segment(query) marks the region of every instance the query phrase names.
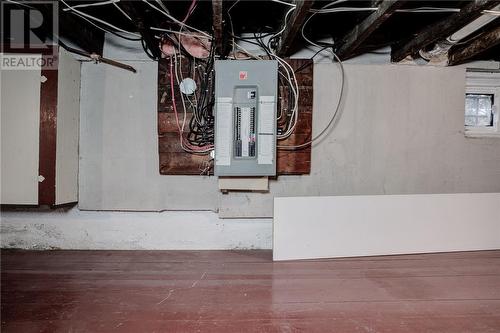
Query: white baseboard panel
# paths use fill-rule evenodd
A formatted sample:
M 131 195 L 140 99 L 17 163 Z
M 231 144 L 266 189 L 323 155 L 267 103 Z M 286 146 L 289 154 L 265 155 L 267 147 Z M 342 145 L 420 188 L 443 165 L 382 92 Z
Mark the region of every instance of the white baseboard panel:
M 41 249 L 128 250 L 215 250 L 238 249 L 270 249 L 272 245 L 272 219 L 239 219 L 225 220 L 219 219 L 217 213 L 207 211 L 125 212 L 82 211 L 74 208 L 68 211 L 55 210 L 49 211 L 2 212 L 0 217 L 1 221 L 1 248 Z
M 285 260 L 382 255 L 441 252 L 500 249 L 500 193 L 456 194 L 347 196 L 274 198 L 273 255 L 274 260 Z

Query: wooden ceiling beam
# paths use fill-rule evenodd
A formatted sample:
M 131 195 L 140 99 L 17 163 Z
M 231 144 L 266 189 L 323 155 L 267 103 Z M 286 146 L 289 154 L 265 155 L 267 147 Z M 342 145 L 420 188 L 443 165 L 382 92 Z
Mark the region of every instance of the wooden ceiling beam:
M 216 44 L 216 50 L 219 55 L 223 55 L 226 51 L 224 45 L 224 39 L 223 16 L 223 0 L 212 0 L 212 10 L 214 37 L 214 41 Z
M 104 42 L 104 32 L 96 28 L 79 18 L 68 13 L 65 13 L 59 16 L 59 35 L 68 40 L 82 49 L 90 53 L 102 54 Z
M 148 49 L 151 53 L 154 58 L 159 59 L 161 56 L 161 52 L 159 48 L 159 44 L 150 29 L 151 25 L 152 24 L 156 24 L 152 20 L 152 15 L 146 16 L 144 11 L 142 11 L 136 6 L 140 4 L 140 2 L 132 1 L 122 1 L 117 4 L 133 19 L 135 25 L 143 40 Z M 147 22 L 151 23 L 149 24 L 145 22 Z
M 336 51 L 337 55 L 342 59 L 346 59 L 356 55 L 356 52 L 369 37 L 375 31 L 398 9 L 402 6 L 405 1 L 403 0 L 387 0 L 379 3 L 378 9 L 357 25 L 352 30 L 348 32 L 338 44 Z
M 305 21 L 308 15 L 309 11 L 314 3 L 314 0 L 294 0 L 293 2 L 296 6 L 294 11 L 293 11 L 289 20 L 286 28 L 282 34 L 277 50 L 277 54 L 280 56 L 286 56 L 289 52 L 297 35 Z
M 455 46 L 456 47 L 452 47 L 448 53 L 448 65 L 454 65 L 461 64 L 465 62 L 475 56 L 480 54 L 485 51 L 495 46 L 500 44 L 500 26 L 497 26 L 490 31 L 483 34 L 469 43 Z
M 465 5 L 460 11 L 439 22 L 426 28 L 408 40 L 395 44 L 392 49 L 391 58 L 393 62 L 398 62 L 410 55 L 416 54 L 422 49 L 429 45 L 446 38 L 462 28 L 469 23 L 481 16 L 483 10 L 491 9 L 500 3 L 500 0 L 474 0 Z

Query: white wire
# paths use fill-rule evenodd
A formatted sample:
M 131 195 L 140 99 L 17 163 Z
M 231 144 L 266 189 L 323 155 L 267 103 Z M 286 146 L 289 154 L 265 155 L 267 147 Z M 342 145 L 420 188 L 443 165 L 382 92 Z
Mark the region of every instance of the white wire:
M 420 8 L 406 9 L 400 9 L 396 10 L 396 12 L 417 13 L 427 13 L 456 12 L 460 12 L 460 8 L 449 8 L 429 7 L 418 7 Z
M 345 71 L 342 62 L 336 54 L 332 51 L 333 58 L 337 61 L 340 67 L 341 75 L 341 85 L 339 98 L 337 102 L 336 106 L 333 112 L 332 116 L 327 124 L 320 133 L 319 133 L 310 140 L 304 143 L 297 145 L 286 146 L 282 146 L 278 145 L 276 148 L 286 150 L 293 150 L 303 148 L 308 146 L 322 137 L 326 133 L 327 133 L 331 126 L 334 124 L 342 104 L 343 99 L 345 90 Z
M 228 16 L 231 29 L 232 43 L 232 49 L 231 53 L 235 54 L 235 47 L 236 45 L 234 35 L 234 28 L 231 13 L 230 13 L 232 9 L 240 0 L 236 0 L 228 9 L 227 14 Z
M 65 6 L 71 10 L 71 12 L 76 13 L 87 18 L 94 20 L 97 22 L 104 24 L 116 30 L 132 35 L 137 37 L 141 37 L 139 34 L 133 33 L 120 28 L 100 19 L 94 17 L 78 10 L 68 5 L 64 0 L 60 0 Z
M 235 43 L 235 46 L 240 49 L 246 54 L 251 57 L 250 58 L 250 59 L 254 59 L 261 60 L 262 58 L 258 55 L 256 55 L 247 50 L 243 47 Z M 233 50 L 233 55 L 234 57 L 234 53 L 235 54 Z
M 299 89 L 295 73 L 292 67 L 285 61 L 274 53 L 272 55 L 279 63 L 285 70 L 287 76 L 287 80 L 290 84 L 294 101 L 292 112 L 292 117 L 291 115 L 292 121 L 288 125 L 287 131 L 284 134 L 278 135 L 278 139 L 282 140 L 289 137 L 293 132 L 295 128 L 298 121 L 298 107 L 299 93 Z
M 483 10 L 483 13 L 486 14 L 497 16 L 500 16 L 500 11 L 496 10 Z
M 210 35 L 205 32 L 188 25 L 178 20 L 171 15 L 169 14 L 165 11 L 153 5 L 149 2 L 146 0 L 141 0 L 144 2 L 148 4 L 149 6 L 158 11 L 176 23 L 181 26 L 198 32 L 204 35 L 204 36 L 211 37 Z
M 167 32 L 174 33 L 179 35 L 183 35 L 187 36 L 194 37 L 202 39 L 212 39 L 212 37 L 210 36 L 203 36 L 195 35 L 191 33 L 184 33 L 184 32 L 167 29 L 160 28 L 154 27 L 150 27 L 151 30 Z
M 16 4 L 18 5 L 32 9 L 33 9 L 35 8 L 31 6 L 24 3 L 12 0 L 4 0 L 10 3 Z
M 318 12 L 313 12 L 305 21 L 301 29 L 301 34 L 304 40 L 313 45 L 320 48 L 322 47 L 321 45 L 317 44 L 311 40 L 306 37 L 305 32 L 305 28 L 308 23 Z M 327 4 L 319 9 L 319 11 L 325 10 L 326 9 L 334 5 L 344 2 L 348 1 L 346 0 L 337 0 Z
M 378 7 L 337 7 L 329 9 L 324 8 L 318 9 L 312 9 L 308 10 L 312 13 L 319 14 L 333 13 L 340 12 L 346 12 L 369 11 L 374 11 L 378 10 Z M 426 13 L 447 12 L 458 12 L 461 10 L 458 8 L 434 7 L 417 7 L 419 8 L 399 9 L 395 12 L 419 13 Z
M 273 35 L 271 38 L 272 39 L 281 34 L 284 32 L 287 26 L 287 24 L 288 18 L 291 12 L 295 10 L 296 7 L 291 7 L 287 12 L 285 15 L 284 22 L 282 29 Z
M 163 2 L 164 1 L 159 0 L 155 0 L 162 9 L 169 14 L 169 10 L 168 9 Z
M 116 0 L 118 1 L 114 2 L 113 3 L 114 6 L 127 18 L 131 21 L 133 22 L 133 20 L 120 6 L 116 5 L 118 4 L 115 2 L 119 2 L 121 0 Z
M 202 150 L 193 150 L 187 147 L 185 147 L 184 143 L 184 139 L 183 135 L 186 122 L 187 118 L 187 112 L 185 102 L 184 100 L 182 91 L 180 89 L 180 83 L 178 75 L 177 60 L 175 52 L 173 56 L 174 60 L 174 68 L 176 80 L 178 84 L 179 89 L 183 107 L 183 117 L 182 124 L 180 132 L 180 144 L 182 149 L 187 152 L 192 153 L 206 153 L 211 151 L 215 149 L 213 148 L 209 148 Z M 179 70 L 182 71 L 182 68 Z
M 273 2 L 279 3 L 293 7 L 296 7 L 296 5 L 294 4 L 279 0 L 270 0 Z
M 368 11 L 375 11 L 379 8 L 373 7 L 335 7 L 337 8 L 327 9 L 310 9 L 309 12 L 317 14 L 322 14 L 340 12 L 347 12 Z
M 182 72 L 182 59 L 181 42 L 179 38 L 178 42 L 179 62 L 179 68 L 178 72 L 180 77 L 182 82 L 184 79 Z M 178 86 L 180 91 L 180 95 L 182 99 L 183 105 L 184 103 L 184 95 L 180 89 L 181 85 L 178 77 L 177 76 L 177 72 L 176 70 L 176 75 Z M 199 125 L 201 125 L 201 121 L 199 120 L 197 112 L 194 112 L 193 111 L 193 115 L 196 121 Z M 196 111 L 196 108 L 192 102 L 186 94 L 186 98 L 189 102 L 195 111 Z M 182 28 L 181 26 L 178 32 L 182 34 Z M 183 122 L 183 130 L 185 124 Z
M 71 6 L 71 9 L 70 8 L 64 8 L 63 11 L 67 11 L 71 10 L 72 9 L 79 8 L 104 5 L 115 3 L 121 1 L 119 0 L 109 0 L 107 1 L 97 2 L 80 4 Z
M 77 13 L 72 13 L 76 16 L 77 16 L 86 21 L 90 24 L 106 33 L 109 33 L 109 31 L 96 24 L 84 16 L 81 15 Z M 115 34 L 123 38 L 125 37 L 119 35 L 119 33 L 115 32 Z M 138 42 L 141 39 L 137 39 Z

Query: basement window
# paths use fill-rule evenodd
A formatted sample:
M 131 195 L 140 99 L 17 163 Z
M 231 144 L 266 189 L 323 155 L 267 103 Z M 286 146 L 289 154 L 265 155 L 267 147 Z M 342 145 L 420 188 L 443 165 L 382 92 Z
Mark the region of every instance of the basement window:
M 493 127 L 494 113 L 493 109 L 494 101 L 494 94 L 466 93 L 465 120 L 465 125 L 468 127 Z
M 500 101 L 500 77 L 498 73 L 479 72 L 481 73 L 467 72 L 467 86 L 465 98 L 465 111 L 464 118 L 465 132 L 466 136 L 477 137 L 500 137 L 499 109 Z

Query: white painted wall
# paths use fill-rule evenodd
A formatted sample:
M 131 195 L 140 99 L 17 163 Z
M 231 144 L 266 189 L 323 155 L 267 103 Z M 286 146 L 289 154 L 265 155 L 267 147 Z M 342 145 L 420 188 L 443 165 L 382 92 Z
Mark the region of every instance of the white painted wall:
M 158 153 L 156 100 L 157 64 L 151 61 L 129 61 L 138 70 L 137 74 L 107 65 L 82 64 L 81 116 L 80 131 L 80 192 L 79 208 L 91 210 L 134 210 L 138 211 L 181 210 L 215 210 L 217 201 L 217 183 L 214 177 L 162 176 L 159 172 L 159 157 Z
M 0 179 L 1 187 L 1 204 L 38 204 L 39 134 L 40 110 L 40 69 L 34 70 L 0 70 L 0 81 L 1 91 L 0 95 L 1 107 L 1 113 L 0 117 L 1 127 L 1 175 Z
M 272 217 L 272 198 L 276 196 L 383 194 L 487 192 L 500 192 L 500 139 L 470 139 L 464 137 L 463 129 L 465 80 L 465 69 L 461 67 L 446 68 L 421 66 L 375 65 L 346 64 L 346 96 L 340 119 L 335 129 L 313 148 L 311 176 L 283 176 L 270 183 L 270 193 L 241 193 L 219 194 L 214 177 L 172 176 L 160 176 L 158 172 L 158 160 L 156 132 L 156 64 L 146 61 L 131 61 L 140 73 L 134 74 L 104 65 L 84 64 L 82 68 L 80 207 L 84 209 L 123 210 L 218 210 L 221 217 Z M 338 97 L 340 76 L 337 66 L 329 63 L 315 64 L 314 95 L 314 131 L 318 133 L 328 120 Z
M 470 192 L 500 192 L 500 140 L 496 138 L 472 139 L 464 137 L 464 115 L 465 69 L 460 67 L 445 68 L 441 67 L 388 65 L 353 65 L 346 65 L 346 96 L 340 119 L 332 132 L 319 143 L 313 146 L 311 176 L 279 177 L 278 181 L 270 182 L 270 194 L 250 193 L 234 193 L 220 198 L 220 216 L 251 216 L 256 213 L 262 216 L 272 216 L 272 196 L 305 196 L 383 194 L 455 193 Z M 318 133 L 328 120 L 338 96 L 340 74 L 337 66 L 326 63 L 315 64 L 313 128 Z
M 103 64 L 83 63 L 82 70 L 80 116 L 80 139 L 79 208 L 85 210 L 126 210 L 130 212 L 89 212 L 72 210 L 68 213 L 48 212 L 2 212 L 2 247 L 121 248 L 206 249 L 241 247 L 271 248 L 272 224 L 270 219 L 244 219 L 226 220 L 217 218 L 216 210 L 224 217 L 272 216 L 273 196 L 430 193 L 451 192 L 500 192 L 500 139 L 466 139 L 463 134 L 463 116 L 465 77 L 463 67 L 447 68 L 351 64 L 347 66 L 347 94 L 342 116 L 334 131 L 313 149 L 312 175 L 279 177 L 278 181 L 271 181 L 271 193 L 232 193 L 226 196 L 218 193 L 216 179 L 212 177 L 160 176 L 158 169 L 156 103 L 157 65 L 147 59 L 134 43 L 118 49 L 112 40 L 105 44 L 104 55 L 130 64 L 138 69 L 137 75 Z M 328 118 L 338 90 L 339 76 L 337 66 L 322 62 L 315 67 L 314 131 L 318 131 Z M 150 210 L 187 210 L 191 212 L 132 212 Z M 52 238 L 50 230 L 56 230 L 60 236 Z
M 268 219 L 246 219 L 220 220 L 215 212 L 96 212 L 82 211 L 75 208 L 67 211 L 61 209 L 52 211 L 1 212 L 1 248 L 50 249 L 56 248 L 69 249 L 98 249 L 121 250 L 143 249 L 152 250 L 208 250 L 241 249 L 270 249 L 272 245 L 272 221 Z
M 55 199 L 57 205 L 67 203 L 78 202 L 78 171 L 79 157 L 78 153 L 79 127 L 80 89 L 80 62 L 62 48 L 59 48 L 58 81 L 57 110 L 56 169 L 56 177 L 55 181 L 56 187 Z

